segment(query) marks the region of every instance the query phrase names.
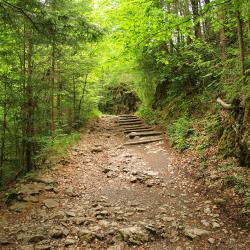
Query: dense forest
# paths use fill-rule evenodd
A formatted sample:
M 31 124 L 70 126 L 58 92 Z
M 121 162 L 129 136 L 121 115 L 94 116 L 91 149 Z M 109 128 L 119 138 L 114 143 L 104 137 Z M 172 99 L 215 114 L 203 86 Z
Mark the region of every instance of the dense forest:
M 0 183 L 4 185 L 24 173 L 46 164 L 49 156 L 65 148 L 79 138 L 78 130 L 92 117 L 98 116 L 101 112 L 115 114 L 136 112 L 148 122 L 157 124 L 167 131 L 172 145 L 182 152 L 191 149 L 206 158 L 216 153 L 219 157 L 232 159 L 233 164 L 249 167 L 250 135 L 249 131 L 250 109 L 250 86 L 249 82 L 250 70 L 249 43 L 250 39 L 250 8 L 248 0 L 91 0 L 0 0 L 0 27 L 1 31 L 0 54 Z

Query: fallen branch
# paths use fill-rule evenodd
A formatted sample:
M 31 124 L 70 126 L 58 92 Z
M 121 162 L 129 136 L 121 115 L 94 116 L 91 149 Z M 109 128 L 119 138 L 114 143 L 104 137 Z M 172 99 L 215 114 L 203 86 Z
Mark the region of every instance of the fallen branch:
M 224 102 L 221 98 L 217 98 L 217 102 L 224 108 L 227 109 L 231 109 L 234 107 L 230 104 L 228 104 Z

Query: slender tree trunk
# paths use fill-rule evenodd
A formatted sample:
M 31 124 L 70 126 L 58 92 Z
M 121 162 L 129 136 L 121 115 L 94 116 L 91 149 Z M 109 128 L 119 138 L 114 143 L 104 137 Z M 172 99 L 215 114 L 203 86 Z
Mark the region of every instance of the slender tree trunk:
M 78 117 L 77 117 L 79 121 L 80 117 L 81 109 L 82 105 L 85 95 L 86 88 L 87 86 L 88 74 L 86 74 L 84 83 L 82 91 L 82 94 L 79 102 L 77 114 Z
M 236 13 L 237 23 L 238 39 L 239 43 L 240 55 L 241 71 L 241 73 L 244 77 L 245 73 L 245 64 L 244 66 L 245 60 L 245 48 L 244 44 L 243 29 L 243 24 L 242 19 L 241 19 L 239 10 L 238 9 Z
M 61 102 L 62 97 L 61 99 L 61 97 L 62 87 L 63 89 L 62 85 L 62 81 L 58 81 L 58 86 L 57 101 L 57 118 L 60 125 L 62 124 L 62 117 Z
M 204 21 L 204 33 L 206 40 L 210 40 L 211 38 L 210 23 L 208 19 L 206 18 Z M 205 5 L 206 5 L 210 4 L 210 0 L 205 0 Z
M 3 169 L 4 165 L 5 151 L 6 131 L 7 125 L 7 84 L 5 80 L 4 85 L 4 95 L 3 112 L 3 118 L 1 134 L 1 141 L 0 158 L 0 187 L 3 183 Z
M 26 165 L 26 123 L 26 100 L 26 45 L 26 26 L 24 22 L 23 29 L 23 42 L 22 59 L 21 63 L 22 77 L 22 97 L 23 95 L 22 104 L 22 139 L 21 154 L 20 165 L 21 165 L 23 169 Z
M 73 75 L 73 112 L 74 110 L 73 115 L 73 121 L 74 123 L 77 119 L 77 115 L 76 104 L 76 85 L 75 78 Z
M 201 28 L 200 21 L 198 21 L 199 13 L 199 0 L 189 0 L 191 1 L 191 5 L 193 14 L 194 27 L 195 37 L 197 38 L 201 38 Z
M 33 67 L 32 62 L 33 50 L 33 46 L 30 36 L 28 40 L 27 61 L 28 65 L 27 72 L 27 83 L 26 90 L 27 106 L 26 127 L 26 155 L 27 171 L 30 171 L 33 167 L 33 155 L 34 147 L 33 143 L 34 123 L 33 119 L 34 119 L 33 95 L 32 79 Z
M 55 134 L 55 111 L 54 98 L 55 80 L 55 60 L 56 62 L 55 55 L 55 48 L 56 46 L 55 41 L 53 38 L 52 46 L 51 63 L 51 70 L 50 74 L 51 78 L 51 126 L 50 128 L 52 140 L 54 140 Z
M 219 43 L 221 55 L 221 59 L 223 66 L 223 75 L 224 81 L 226 84 L 227 78 L 227 63 L 226 46 L 226 40 L 224 24 L 224 12 L 223 10 L 219 10 L 219 19 L 221 23 L 221 27 L 219 33 Z

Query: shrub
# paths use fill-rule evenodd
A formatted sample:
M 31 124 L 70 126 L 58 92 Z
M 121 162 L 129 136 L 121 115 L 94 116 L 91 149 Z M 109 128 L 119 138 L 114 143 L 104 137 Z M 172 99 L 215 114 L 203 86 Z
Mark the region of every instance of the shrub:
M 182 151 L 188 148 L 189 146 L 188 139 L 193 133 L 193 129 L 191 123 L 191 121 L 186 117 L 182 117 L 178 119 L 169 127 L 169 135 L 171 143 L 173 144 L 175 148 L 181 151 Z

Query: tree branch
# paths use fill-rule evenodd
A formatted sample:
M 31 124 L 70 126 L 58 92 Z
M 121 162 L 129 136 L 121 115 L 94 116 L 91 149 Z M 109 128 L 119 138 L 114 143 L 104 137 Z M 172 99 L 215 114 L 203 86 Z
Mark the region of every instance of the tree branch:
M 25 11 L 20 7 L 12 4 L 5 0 L 1 0 L 2 4 L 2 6 L 4 5 L 10 8 L 15 10 L 21 14 L 27 19 L 28 19 L 29 23 L 30 21 L 34 27 L 38 32 L 39 30 L 39 29 L 36 24 L 30 16 L 30 15 L 25 12 L 27 11 Z
M 204 10 L 195 18 L 197 19 L 203 16 L 209 12 L 210 10 L 211 9 L 218 6 L 226 4 L 232 1 L 230 0 L 225 0 L 224 2 L 216 4 L 210 6 L 205 10 Z M 172 28 L 178 28 L 182 25 L 191 21 L 192 21 L 192 15 L 189 16 L 187 16 L 183 18 L 187 18 L 181 22 L 176 24 L 177 25 L 172 26 Z M 160 30 L 150 35 L 150 37 L 144 39 L 137 44 L 137 46 L 141 44 L 143 42 L 152 38 L 152 36 L 154 36 L 162 33 L 166 31 L 165 28 L 164 30 Z
M 217 98 L 217 103 L 218 103 L 224 108 L 229 110 L 233 108 L 232 105 L 233 104 L 228 104 L 224 102 L 221 98 Z

